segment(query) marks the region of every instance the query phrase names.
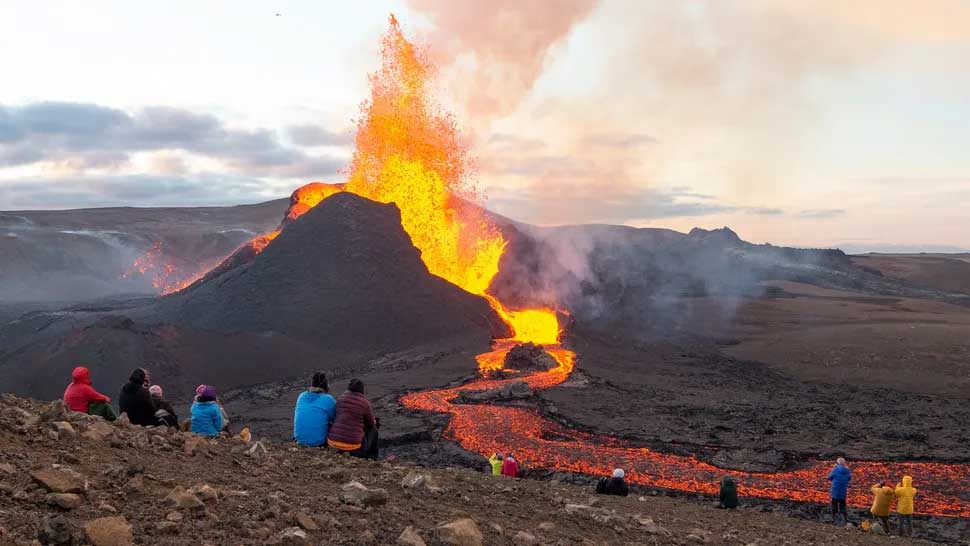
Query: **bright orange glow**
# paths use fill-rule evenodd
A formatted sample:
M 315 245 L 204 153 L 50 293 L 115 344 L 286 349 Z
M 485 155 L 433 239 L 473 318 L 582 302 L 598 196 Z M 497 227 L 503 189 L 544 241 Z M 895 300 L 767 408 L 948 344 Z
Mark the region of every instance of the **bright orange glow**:
M 139 276 L 149 278 L 153 288 L 163 295 L 178 291 L 194 282 L 215 264 L 205 264 L 197 268 L 178 266 L 176 258 L 166 253 L 162 242 L 154 242 L 144 253 L 134 259 L 129 267 L 121 274 L 119 278 L 130 279 Z

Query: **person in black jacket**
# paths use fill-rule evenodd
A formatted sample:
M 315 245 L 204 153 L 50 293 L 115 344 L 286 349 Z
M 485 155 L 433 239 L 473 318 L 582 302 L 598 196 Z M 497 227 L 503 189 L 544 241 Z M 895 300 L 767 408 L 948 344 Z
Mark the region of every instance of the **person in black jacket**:
M 718 507 L 726 509 L 735 509 L 738 505 L 738 490 L 736 484 L 731 476 L 725 476 L 721 482 L 719 492 L 719 500 Z
M 129 421 L 133 424 L 143 426 L 157 426 L 159 422 L 155 415 L 157 409 L 148 390 L 148 384 L 150 377 L 147 371 L 141 367 L 132 372 L 127 383 L 122 387 L 118 402 L 120 411 L 127 414 Z
M 601 478 L 597 484 L 595 492 L 599 494 L 621 496 L 628 496 L 629 492 L 629 488 L 625 481 L 625 472 L 618 468 L 613 471 L 612 478 Z

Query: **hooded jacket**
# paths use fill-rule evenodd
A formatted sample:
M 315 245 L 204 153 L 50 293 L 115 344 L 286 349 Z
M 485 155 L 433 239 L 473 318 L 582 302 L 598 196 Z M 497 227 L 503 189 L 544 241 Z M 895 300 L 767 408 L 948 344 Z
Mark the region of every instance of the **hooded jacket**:
M 836 465 L 828 476 L 828 480 L 832 482 L 830 490 L 830 495 L 833 500 L 845 500 L 847 495 L 847 490 L 851 477 L 851 471 L 847 466 L 841 465 Z
M 218 436 L 223 428 L 222 410 L 217 402 L 213 400 L 200 401 L 196 400 L 191 407 L 191 423 L 190 432 L 205 436 Z
M 894 492 L 892 488 L 887 486 L 880 487 L 879 485 L 875 485 L 870 489 L 874 496 L 873 503 L 870 511 L 875 516 L 880 516 L 884 517 L 890 515 L 891 507 L 894 497 Z
M 512 477 L 517 477 L 519 472 L 519 466 L 516 460 L 512 457 L 507 457 L 502 467 L 502 471 L 501 472 L 503 476 Z
M 371 405 L 363 393 L 347 391 L 336 401 L 334 422 L 329 430 L 328 443 L 334 448 L 348 451 L 352 451 L 359 448 L 363 442 L 365 431 L 376 425 Z
M 294 412 L 294 438 L 299 445 L 310 447 L 319 447 L 326 442 L 330 427 L 335 418 L 336 400 L 330 395 L 321 391 L 317 392 L 311 389 L 300 394 L 298 398 Z
M 738 505 L 738 493 L 736 484 L 731 476 L 725 476 L 720 484 L 719 495 L 719 503 L 725 508 L 736 508 Z
M 145 378 L 144 371 L 136 370 L 122 388 L 119 398 L 119 407 L 120 411 L 127 414 L 129 421 L 133 424 L 143 426 L 155 426 L 159 424 L 158 420 L 155 415 L 157 409 L 148 390 L 144 385 Z
M 85 367 L 78 366 L 72 371 L 72 383 L 69 384 L 64 393 L 63 398 L 65 405 L 72 411 L 86 414 L 91 403 L 110 403 L 110 398 L 96 391 L 91 385 L 89 370 Z
M 490 465 L 491 469 L 493 475 L 498 476 L 502 474 L 502 469 L 504 461 L 502 457 L 497 456 L 497 454 L 492 454 L 488 461 Z
M 901 484 L 897 485 L 894 492 L 897 500 L 897 513 L 901 515 L 912 515 L 914 512 L 914 499 L 917 493 L 917 489 L 912 486 L 912 476 L 903 476 Z

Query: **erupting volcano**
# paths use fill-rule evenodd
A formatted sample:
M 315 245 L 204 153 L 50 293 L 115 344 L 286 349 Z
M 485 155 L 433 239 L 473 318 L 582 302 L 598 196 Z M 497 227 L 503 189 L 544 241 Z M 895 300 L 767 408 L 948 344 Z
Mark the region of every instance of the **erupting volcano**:
M 691 457 L 658 453 L 615 438 L 578 432 L 543 418 L 538 412 L 515 407 L 455 403 L 459 390 L 485 390 L 501 387 L 515 380 L 524 381 L 533 389 L 551 388 L 567 380 L 578 357 L 560 344 L 561 329 L 556 301 L 547 302 L 549 308 L 518 308 L 500 300 L 489 291 L 508 241 L 478 204 L 481 198 L 470 178 L 467 152 L 453 118 L 442 111 L 433 99 L 429 85 L 435 70 L 424 53 L 405 38 L 393 16 L 382 44 L 382 65 L 370 78 L 371 96 L 363 103 L 356 136 L 356 148 L 345 184 L 312 183 L 297 190 L 278 229 L 256 238 L 216 269 L 224 269 L 239 260 L 251 260 L 268 248 L 287 226 L 331 196 L 345 191 L 381 203 L 395 203 L 400 210 L 400 222 L 430 272 L 487 301 L 513 334 L 495 341 L 492 350 L 476 357 L 482 378 L 460 387 L 407 394 L 401 401 L 408 409 L 451 414 L 446 436 L 471 451 L 484 455 L 499 451 L 514 451 L 527 466 L 601 475 L 618 466 L 627 469 L 627 477 L 635 483 L 691 492 L 715 493 L 722 470 Z M 816 461 L 796 471 L 777 473 L 734 472 L 746 496 L 825 503 L 827 463 Z M 970 497 L 959 485 L 970 482 L 970 466 L 958 464 L 918 463 L 922 512 L 942 516 L 970 516 Z M 503 367 L 506 353 L 523 341 L 542 346 L 555 360 L 558 367 L 508 379 L 494 379 L 489 376 Z M 873 483 L 916 471 L 917 463 L 861 462 L 854 466 L 857 482 Z M 868 503 L 868 495 L 859 487 L 849 500 L 859 507 Z

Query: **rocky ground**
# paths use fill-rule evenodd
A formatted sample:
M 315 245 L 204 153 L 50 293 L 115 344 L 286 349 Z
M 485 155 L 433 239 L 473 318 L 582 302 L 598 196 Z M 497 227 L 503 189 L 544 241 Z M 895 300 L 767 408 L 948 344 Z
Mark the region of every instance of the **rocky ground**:
M 718 511 L 706 502 L 633 493 L 629 498 L 590 497 L 590 488 L 554 481 L 510 480 L 464 469 L 427 469 L 395 460 L 361 461 L 319 450 L 298 449 L 290 445 L 235 438 L 207 439 L 163 429 L 146 429 L 65 412 L 59 402 L 44 404 L 7 396 L 0 400 L 0 536 L 1 545 L 66 544 L 112 546 L 135 544 L 284 544 L 399 544 L 403 545 L 584 544 L 864 545 L 885 543 L 888 538 L 765 512 L 761 505 L 744 503 L 738 511 Z M 909 540 L 893 539 L 894 544 L 910 544 Z

